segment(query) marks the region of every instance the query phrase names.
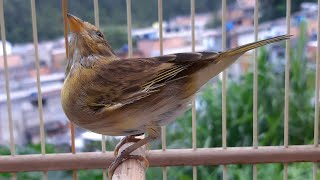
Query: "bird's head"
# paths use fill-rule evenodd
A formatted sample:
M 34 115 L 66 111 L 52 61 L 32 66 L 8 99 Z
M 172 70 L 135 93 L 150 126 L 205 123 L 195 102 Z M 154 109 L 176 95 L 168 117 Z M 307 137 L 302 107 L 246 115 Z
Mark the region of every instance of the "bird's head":
M 116 56 L 110 45 L 107 42 L 102 32 L 98 28 L 91 24 L 82 20 L 74 15 L 67 14 L 71 34 L 70 38 L 69 47 L 69 55 L 68 60 L 67 71 L 71 69 L 72 64 L 78 62 L 85 66 L 90 65 L 95 58 L 102 57 L 106 58 L 115 59 Z

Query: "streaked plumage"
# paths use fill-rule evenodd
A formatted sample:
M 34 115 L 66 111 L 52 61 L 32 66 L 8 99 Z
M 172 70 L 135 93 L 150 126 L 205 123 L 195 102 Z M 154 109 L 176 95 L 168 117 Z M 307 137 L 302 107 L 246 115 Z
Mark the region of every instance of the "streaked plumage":
M 73 16 L 68 15 L 71 30 L 70 51 L 66 73 L 66 77 L 62 91 L 62 102 L 63 108 L 68 118 L 77 125 L 81 127 L 100 134 L 116 136 L 132 136 L 147 132 L 147 137 L 131 147 L 117 159 L 116 166 L 121 163 L 122 158 L 125 158 L 135 149 L 159 137 L 160 133 L 160 127 L 169 123 L 186 110 L 187 106 L 196 92 L 208 81 L 236 61 L 236 59 L 247 51 L 267 44 L 288 39 L 290 35 L 285 35 L 272 38 L 249 44 L 223 52 L 214 52 L 180 53 L 149 58 L 141 58 L 119 59 L 108 44 L 101 33 L 96 27 Z M 112 172 L 116 167 L 112 167 Z

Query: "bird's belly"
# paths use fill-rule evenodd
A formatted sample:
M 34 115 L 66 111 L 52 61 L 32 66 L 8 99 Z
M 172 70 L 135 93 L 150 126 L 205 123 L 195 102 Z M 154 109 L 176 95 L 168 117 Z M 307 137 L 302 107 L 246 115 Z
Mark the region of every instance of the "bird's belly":
M 157 116 L 154 120 L 151 120 L 151 123 L 159 126 L 163 126 L 168 124 L 175 120 L 177 117 L 186 111 L 190 102 L 190 99 L 188 99 L 183 101 L 177 102 L 173 102 L 169 105 L 171 106 L 166 107 L 166 109 L 162 110 L 160 109 Z
M 117 111 L 108 114 L 104 114 L 99 117 L 94 117 L 92 116 L 89 120 L 87 116 L 87 123 L 79 125 L 79 126 L 94 132 L 101 134 L 115 136 L 123 136 L 141 134 L 145 132 L 148 127 L 159 126 L 166 125 L 173 121 L 182 113 L 186 110 L 190 102 L 190 98 L 182 100 L 170 100 L 170 96 L 161 100 L 159 100 L 155 103 L 146 99 L 138 103 L 133 103 L 132 105 L 121 108 Z

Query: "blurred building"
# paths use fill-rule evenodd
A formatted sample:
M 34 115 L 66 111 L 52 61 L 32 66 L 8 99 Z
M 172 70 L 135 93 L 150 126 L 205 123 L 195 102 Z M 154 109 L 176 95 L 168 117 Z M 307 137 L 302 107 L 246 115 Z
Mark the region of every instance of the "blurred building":
M 10 55 L 12 52 L 12 46 L 10 42 L 6 41 L 6 51 L 7 55 Z M 3 46 L 1 42 L 0 45 L 0 56 L 3 56 L 4 52 L 3 54 Z
M 21 56 L 17 54 L 10 54 L 8 55 L 7 56 L 7 62 L 8 68 L 18 68 L 23 66 L 23 60 Z M 1 54 L 0 59 L 0 70 L 3 71 L 4 69 L 4 58 Z
M 17 90 L 10 91 L 12 106 L 12 115 L 14 135 L 16 144 L 23 144 L 32 142 L 37 144 L 39 141 L 39 119 L 38 104 L 36 82 L 35 78 L 31 78 L 20 81 L 21 87 Z M 60 99 L 60 92 L 65 74 L 51 74 L 53 75 L 42 76 L 41 85 L 44 121 L 44 125 L 48 143 L 51 141 L 56 144 L 62 143 L 63 139 L 59 140 L 61 142 L 53 142 L 52 138 L 55 135 L 68 132 L 68 121 L 62 110 Z M 0 144 L 9 144 L 9 125 L 7 109 L 7 97 L 5 91 L 1 91 L 0 96 L 0 111 L 2 112 L 0 115 Z

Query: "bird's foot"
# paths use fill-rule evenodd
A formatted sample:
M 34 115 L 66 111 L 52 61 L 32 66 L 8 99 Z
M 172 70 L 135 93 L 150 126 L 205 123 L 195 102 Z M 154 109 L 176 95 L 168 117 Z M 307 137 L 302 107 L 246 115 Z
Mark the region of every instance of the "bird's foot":
M 145 168 L 148 168 L 149 167 L 149 163 L 147 159 L 143 156 L 137 155 L 129 155 L 125 157 L 121 157 L 121 155 L 118 157 L 117 157 L 115 161 L 109 166 L 108 170 L 108 174 L 109 180 L 112 180 L 112 177 L 117 167 L 123 162 L 129 159 L 140 160 L 138 161 L 144 162 L 145 166 Z
M 127 136 L 122 139 L 121 140 L 116 146 L 114 151 L 114 155 L 117 156 L 120 149 L 123 145 L 129 142 L 137 142 L 141 140 L 141 139 L 135 137 L 137 136 Z

